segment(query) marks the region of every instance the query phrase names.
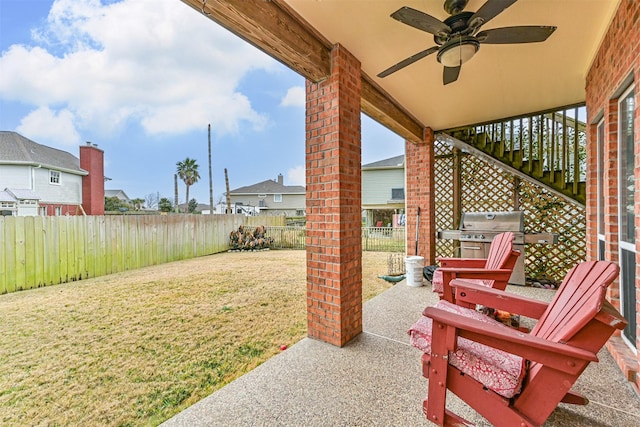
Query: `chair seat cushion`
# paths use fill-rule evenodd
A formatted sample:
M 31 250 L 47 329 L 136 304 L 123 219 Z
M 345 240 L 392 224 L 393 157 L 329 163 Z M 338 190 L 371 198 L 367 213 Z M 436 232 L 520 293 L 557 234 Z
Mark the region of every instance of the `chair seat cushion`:
M 443 275 L 441 269 L 436 269 L 433 275 L 432 284 L 432 291 L 442 295 L 444 291 L 443 288 Z M 472 279 L 463 279 L 467 282 L 490 287 L 492 283 L 492 280 Z
M 525 371 L 525 362 L 521 357 L 463 338 L 458 338 L 458 350 L 449 353 L 449 363 L 495 392 L 507 398 L 511 398 L 520 392 Z M 431 350 L 432 324 L 432 319 L 422 316 L 409 330 L 411 344 L 425 353 L 430 354 Z M 441 299 L 434 307 L 503 328 L 509 329 L 507 326 L 474 310 L 458 306 Z

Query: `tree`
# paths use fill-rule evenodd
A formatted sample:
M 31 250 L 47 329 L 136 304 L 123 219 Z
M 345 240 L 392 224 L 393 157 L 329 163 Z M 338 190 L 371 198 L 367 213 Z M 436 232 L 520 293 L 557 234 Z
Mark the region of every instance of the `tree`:
M 187 209 L 189 213 L 194 213 L 196 210 L 198 206 L 198 203 L 195 198 L 193 199 L 191 199 L 188 203 Z
M 191 159 L 187 157 L 184 161 L 176 162 L 177 169 L 176 171 L 180 179 L 182 179 L 185 184 L 186 190 L 186 197 L 185 199 L 188 204 L 189 198 L 189 190 L 190 186 L 197 182 L 200 177 L 198 170 L 198 165 L 195 159 Z
M 125 203 L 122 202 L 119 198 L 115 197 L 105 197 L 105 211 L 119 211 L 121 207 L 122 208 L 123 208 L 127 207 Z
M 161 212 L 171 212 L 173 209 L 173 203 L 167 198 L 161 198 L 158 203 L 158 207 Z
M 145 203 L 145 199 L 139 198 L 134 198 L 136 199 L 132 199 L 130 203 L 133 205 L 134 209 L 138 211 L 142 209 L 143 208 Z
M 158 208 L 158 204 L 160 197 L 159 193 L 150 193 L 145 196 L 144 201 L 144 205 L 145 205 L 147 209 L 156 209 Z

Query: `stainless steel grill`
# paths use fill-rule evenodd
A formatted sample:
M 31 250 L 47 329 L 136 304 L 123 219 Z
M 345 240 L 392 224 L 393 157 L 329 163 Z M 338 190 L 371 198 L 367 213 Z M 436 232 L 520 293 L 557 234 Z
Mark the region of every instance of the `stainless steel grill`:
M 438 232 L 438 238 L 460 240 L 460 256 L 464 258 L 487 258 L 491 242 L 495 236 L 503 232 L 509 231 L 514 233 L 514 248 L 522 253 L 518 258 L 509 282 L 513 284 L 524 285 L 525 281 L 524 267 L 525 253 L 525 244 L 557 244 L 557 234 L 551 233 L 525 232 L 523 211 L 513 211 L 511 212 L 485 212 L 463 213 L 461 218 L 459 230 L 445 230 Z

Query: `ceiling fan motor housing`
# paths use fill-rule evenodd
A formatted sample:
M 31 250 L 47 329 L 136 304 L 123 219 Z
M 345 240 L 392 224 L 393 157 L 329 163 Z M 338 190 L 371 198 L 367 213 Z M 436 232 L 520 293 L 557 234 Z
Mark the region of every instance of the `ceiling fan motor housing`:
M 443 6 L 446 12 L 451 15 L 457 14 L 464 10 L 468 2 L 468 0 L 445 0 L 444 2 L 444 6 Z

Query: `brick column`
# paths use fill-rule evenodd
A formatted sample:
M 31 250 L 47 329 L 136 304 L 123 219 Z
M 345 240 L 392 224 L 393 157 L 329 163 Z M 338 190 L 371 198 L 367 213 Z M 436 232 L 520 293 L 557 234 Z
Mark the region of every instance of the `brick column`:
M 319 83 L 306 82 L 306 206 L 307 304 L 308 336 L 338 346 L 343 346 L 362 331 L 362 258 L 361 225 L 361 127 L 360 119 L 361 77 L 360 63 L 343 46 L 337 45 L 332 49 L 332 71 L 328 79 Z
M 434 143 L 434 134 L 430 128 L 426 128 L 424 134 L 422 143 L 416 144 L 409 141 L 405 142 L 406 200 L 406 240 L 407 244 L 406 253 L 410 255 L 419 255 L 425 257 L 425 265 L 430 265 L 435 263 L 436 248 L 435 243 L 436 229 L 435 214 Z M 416 254 L 416 230 L 418 207 L 420 207 L 420 215 L 418 229 L 418 250 Z

